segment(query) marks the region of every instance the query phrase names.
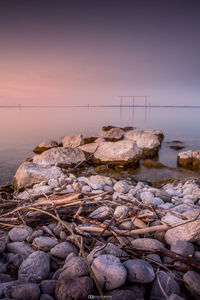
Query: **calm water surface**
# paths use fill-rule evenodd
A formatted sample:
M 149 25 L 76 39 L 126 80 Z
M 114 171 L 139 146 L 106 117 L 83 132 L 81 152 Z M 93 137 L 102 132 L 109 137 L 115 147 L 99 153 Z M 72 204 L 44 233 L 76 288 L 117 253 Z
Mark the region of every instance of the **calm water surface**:
M 44 140 L 53 139 L 60 141 L 63 136 L 81 133 L 85 136 L 88 136 L 100 132 L 102 125 L 131 126 L 147 129 L 159 129 L 163 130 L 165 137 L 159 155 L 159 160 L 163 163 L 171 167 L 176 167 L 176 163 L 177 151 L 170 149 L 167 142 L 174 140 L 180 140 L 184 142 L 185 150 L 192 149 L 200 149 L 200 122 L 199 117 L 200 109 L 196 108 L 163 108 L 123 107 L 122 109 L 118 107 L 99 107 L 95 108 L 91 107 L 65 108 L 59 107 L 57 108 L 47 107 L 45 108 L 0 108 L 0 184 L 11 181 L 16 170 L 24 158 L 29 157 L 33 155 L 32 149 L 39 143 Z M 159 176 L 157 170 L 147 173 L 145 169 L 144 179 L 148 179 L 152 176 Z

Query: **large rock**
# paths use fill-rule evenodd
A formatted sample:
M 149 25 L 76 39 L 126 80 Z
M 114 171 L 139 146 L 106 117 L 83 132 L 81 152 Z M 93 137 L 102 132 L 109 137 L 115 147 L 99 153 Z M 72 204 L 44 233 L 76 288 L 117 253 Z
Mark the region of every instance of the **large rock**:
M 44 152 L 40 155 L 37 155 L 33 157 L 33 162 L 39 164 L 44 165 L 48 165 L 53 166 L 53 165 L 62 167 L 66 167 L 75 165 L 80 162 L 85 161 L 85 155 L 82 150 L 72 147 L 59 147 L 57 148 L 53 148 L 48 150 Z
M 77 135 L 69 136 L 65 136 L 63 139 L 62 142 L 63 147 L 77 147 L 83 144 L 83 138 L 81 134 Z
M 100 137 L 105 139 L 106 141 L 115 142 L 123 139 L 124 135 L 124 131 L 122 129 L 115 127 L 117 128 L 113 128 L 107 131 L 102 131 L 100 135 Z
M 91 267 L 94 273 L 101 288 L 105 288 L 107 290 L 112 290 L 117 288 L 123 285 L 126 281 L 127 273 L 126 269 L 121 263 L 119 259 L 113 255 L 103 254 L 94 259 L 94 260 Z
M 40 154 L 49 149 L 56 147 L 58 147 L 58 143 L 56 141 L 50 140 L 48 141 L 44 141 L 37 146 L 36 147 L 33 151 L 34 152 L 37 154 Z
M 49 255 L 42 251 L 36 251 L 27 257 L 22 263 L 18 271 L 18 279 L 25 280 L 23 281 L 29 282 L 38 283 L 47 278 L 50 273 L 50 260 Z
M 164 135 L 162 131 L 160 130 L 155 130 L 147 129 L 143 131 L 146 133 L 147 133 L 155 135 L 159 138 L 159 139 L 161 142 L 164 137 Z
M 97 149 L 94 154 L 94 161 L 95 163 L 104 164 L 104 163 L 129 165 L 129 164 L 134 165 L 138 163 L 141 155 L 141 152 L 135 143 L 131 141 L 120 141 L 116 142 L 108 142 L 100 143 L 98 148 Z
M 200 220 L 196 220 L 189 223 L 187 223 L 181 222 L 184 224 L 181 224 L 181 225 L 167 230 L 166 234 L 165 232 L 165 238 L 166 242 L 170 245 L 173 243 L 177 242 L 178 240 L 182 240 L 190 242 L 196 242 L 200 241 Z
M 193 151 L 191 150 L 187 150 L 189 151 L 179 153 L 177 157 L 177 164 L 183 167 L 196 169 L 200 169 L 200 150 Z
M 127 133 L 126 138 L 128 140 L 130 140 L 136 143 L 138 147 L 138 148 L 142 150 L 142 154 L 143 158 L 148 158 L 156 156 L 158 153 L 160 145 L 160 141 L 157 135 L 143 131 L 144 130 L 134 130 L 132 131 Z
M 29 162 L 23 162 L 25 163 L 21 164 L 16 173 L 14 179 L 14 186 L 17 188 L 24 188 L 32 186 L 35 184 L 39 183 L 42 181 L 47 181 L 52 178 L 57 178 L 64 175 L 60 168 L 53 166 L 55 167 L 40 165 L 35 163 Z M 48 151 L 44 152 L 45 153 Z

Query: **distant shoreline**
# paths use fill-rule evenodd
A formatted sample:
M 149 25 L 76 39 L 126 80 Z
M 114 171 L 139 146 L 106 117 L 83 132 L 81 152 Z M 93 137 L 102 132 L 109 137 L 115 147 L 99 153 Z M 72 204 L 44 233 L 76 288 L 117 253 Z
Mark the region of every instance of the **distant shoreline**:
M 177 105 L 150 105 L 152 106 L 146 105 L 123 105 L 92 105 L 88 104 L 90 105 L 0 105 L 0 108 L 76 108 L 74 107 L 81 108 L 102 108 L 100 107 L 109 108 L 121 108 L 126 107 L 139 108 L 143 107 L 144 108 L 200 108 L 200 105 L 198 106 Z

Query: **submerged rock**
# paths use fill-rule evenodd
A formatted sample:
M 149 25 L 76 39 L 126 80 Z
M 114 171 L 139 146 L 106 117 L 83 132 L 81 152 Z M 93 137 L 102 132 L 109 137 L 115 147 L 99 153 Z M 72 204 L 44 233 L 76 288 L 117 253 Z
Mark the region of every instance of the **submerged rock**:
M 143 130 L 134 130 L 127 133 L 126 138 L 128 140 L 134 141 L 137 144 L 138 148 L 142 150 L 142 154 L 143 158 L 150 158 L 155 156 L 158 154 L 159 148 L 161 143 L 157 135 L 151 133 Z
M 16 173 L 14 179 L 14 186 L 19 189 L 33 186 L 33 185 L 41 182 L 42 181 L 47 181 L 52 178 L 56 178 L 60 177 L 64 175 L 60 168 L 53 166 L 55 167 L 41 165 L 36 163 L 28 162 L 23 162 L 25 163 L 21 164 Z M 51 151 L 52 150 L 48 150 L 44 152 L 44 155 L 47 151 Z
M 177 157 L 177 163 L 178 165 L 183 167 L 196 169 L 200 169 L 200 150 L 193 151 L 191 150 L 187 150 L 189 151 L 179 153 Z
M 44 152 L 40 155 L 37 155 L 33 157 L 33 162 L 39 164 L 43 165 L 47 165 L 54 166 L 52 165 L 63 167 L 67 167 L 72 166 L 80 162 L 84 162 L 85 160 L 85 156 L 82 150 L 78 149 L 79 148 L 67 147 L 60 147 L 56 148 L 50 149 Z
M 59 146 L 57 142 L 52 140 L 48 140 L 50 141 L 45 141 L 41 143 L 37 146 L 36 147 L 33 151 L 34 153 L 39 154 L 40 154 L 47 150 L 52 148 L 57 147 Z
M 83 136 L 81 134 L 77 134 L 79 135 L 66 136 L 63 138 L 62 143 L 63 147 L 77 147 L 83 144 Z
M 117 128 L 113 128 L 107 131 L 102 131 L 100 135 L 100 137 L 105 139 L 106 141 L 115 142 L 123 139 L 124 135 L 124 131 L 119 128 L 115 127 Z
M 104 164 L 104 163 L 128 165 L 134 165 L 138 164 L 141 154 L 141 152 L 135 143 L 130 141 L 120 141 L 116 142 L 108 142 L 100 143 L 99 146 L 94 154 L 94 160 L 93 158 L 94 163 L 100 163 Z

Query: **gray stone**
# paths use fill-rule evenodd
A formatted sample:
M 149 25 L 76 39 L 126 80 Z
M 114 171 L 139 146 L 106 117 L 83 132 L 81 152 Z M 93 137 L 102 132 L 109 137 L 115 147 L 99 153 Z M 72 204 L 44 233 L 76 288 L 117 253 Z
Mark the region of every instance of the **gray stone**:
M 56 179 L 51 179 L 48 181 L 48 185 L 53 188 L 56 188 L 60 186 L 59 183 L 60 182 Z
M 101 184 L 93 182 L 89 182 L 90 187 L 94 190 L 102 190 L 103 188 Z
M 185 273 L 183 277 L 184 282 L 187 287 L 192 294 L 196 296 L 200 297 L 200 274 L 196 273 L 198 272 L 193 271 L 189 271 Z
M 107 290 L 112 290 L 117 288 L 121 286 L 126 282 L 127 274 L 126 268 L 122 265 L 119 259 L 112 255 L 104 254 L 103 254 L 94 259 L 91 267 L 94 273 L 101 288 L 103 288 L 103 287 Z
M 34 252 L 34 250 L 28 245 L 22 242 L 11 242 L 13 243 L 8 243 L 7 245 L 7 249 L 8 251 L 16 254 L 20 254 L 26 256 L 28 256 Z
M 165 238 L 166 242 L 170 245 L 173 243 L 174 243 L 179 240 L 182 240 L 190 242 L 196 242 L 200 241 L 200 220 L 198 220 L 188 223 L 184 223 L 180 226 L 175 227 L 167 230 L 167 231 L 165 234 Z
M 138 163 L 141 155 L 141 152 L 135 143 L 130 141 L 119 141 L 117 142 L 108 142 L 100 143 L 98 149 L 95 151 L 94 156 L 94 162 L 99 163 L 123 164 L 124 165 L 130 164 L 134 165 Z
M 41 251 L 36 251 L 23 261 L 18 271 L 18 278 L 27 282 L 39 283 L 40 282 L 48 277 L 50 272 L 50 261 L 49 257 L 45 252 Z
M 66 136 L 63 138 L 62 143 L 63 147 L 77 147 L 82 145 L 83 143 L 83 138 L 81 134 L 77 134 L 79 135 Z
M 180 289 L 179 285 L 172 276 L 171 274 L 163 271 L 159 271 L 157 274 L 157 276 L 153 283 L 151 291 L 150 298 L 151 300 L 164 299 L 162 300 L 166 299 L 165 293 L 166 294 L 168 298 L 171 294 L 175 294 L 179 295 L 180 293 Z M 161 285 L 162 289 L 160 287 Z M 164 294 L 163 292 L 164 290 Z
M 65 278 L 71 278 L 76 277 L 85 276 L 89 275 L 89 270 L 85 261 L 82 257 L 75 256 L 77 257 L 73 257 L 70 259 L 68 259 L 63 267 L 61 272 L 58 278 L 58 280 Z
M 165 202 L 170 202 L 171 200 L 171 195 L 166 192 L 165 190 L 161 189 L 153 188 L 149 188 L 148 190 L 153 193 L 155 197 L 159 197 L 161 199 Z
M 67 147 L 59 147 L 57 148 L 53 148 L 46 151 L 39 155 L 34 156 L 33 158 L 33 162 L 39 164 L 44 165 L 65 167 L 72 166 L 85 161 L 85 155 L 82 150 L 78 149 L 79 148 Z
M 21 227 L 15 227 L 11 229 L 8 233 L 8 235 L 11 241 L 16 242 L 20 242 L 25 241 L 27 237 L 29 237 L 32 233 L 33 231 L 31 227 L 26 226 L 22 225 Z
M 177 240 L 176 242 L 171 245 L 171 251 L 175 252 L 183 256 L 190 257 L 192 257 L 194 255 L 195 251 L 195 249 L 192 243 L 185 241 L 181 240 Z
M 52 178 L 57 178 L 64 175 L 60 168 L 56 167 L 46 166 L 35 163 L 29 162 L 23 162 L 25 163 L 21 164 L 16 173 L 14 179 L 14 183 L 15 187 L 20 188 L 30 187 L 31 186 L 35 184 L 39 183 L 44 180 L 47 181 Z
M 48 194 L 52 192 L 52 187 L 48 186 L 40 186 L 42 187 L 37 187 L 33 189 L 28 189 L 23 192 L 18 194 L 17 198 L 23 200 L 29 200 L 32 196 L 32 198 L 37 197 L 37 198 L 42 197 L 44 197 L 44 194 Z
M 155 275 L 154 271 L 152 267 L 149 263 L 142 259 L 130 259 L 123 263 L 123 266 L 126 268 L 127 272 L 127 277 L 128 281 L 145 284 L 145 283 L 149 283 L 153 281 L 155 279 Z
M 92 294 L 94 283 L 93 285 L 93 280 L 88 276 L 85 276 L 81 277 L 76 277 L 67 279 L 63 279 L 59 280 L 56 287 L 55 296 L 56 300 L 79 299 L 84 299 L 82 300 L 88 299 L 88 296 Z
M 128 212 L 129 210 L 127 206 L 121 205 L 122 206 L 117 206 L 114 212 L 114 217 L 118 219 L 122 219 L 127 217 L 128 216 Z
M 181 214 L 179 219 L 177 216 L 176 216 L 169 213 L 167 214 L 161 218 L 161 221 L 169 225 L 173 225 L 179 223 L 181 223 L 183 221 L 181 217 Z
M 64 242 L 60 243 L 53 247 L 50 252 L 53 256 L 64 259 L 72 252 L 76 254 L 77 255 L 78 255 L 78 251 L 76 247 L 71 243 L 67 242 Z
M 129 189 L 130 189 L 130 185 L 128 184 L 127 183 L 124 179 L 123 181 L 118 181 L 113 187 L 113 188 L 116 192 L 125 194 L 128 193 Z
M 43 230 L 39 229 L 32 232 L 34 233 L 30 234 L 32 235 L 27 238 L 27 241 L 31 243 L 32 242 L 34 238 L 39 237 L 43 235 Z
M 22 283 L 21 285 L 13 286 L 11 289 L 10 293 L 12 298 L 20 300 L 38 300 L 40 294 L 40 290 L 38 285 L 34 283 Z
M 90 218 L 102 221 L 103 220 L 107 219 L 110 215 L 111 217 L 112 209 L 106 206 L 102 206 L 98 208 L 91 213 L 90 212 L 89 218 Z
M 33 246 L 37 248 L 39 250 L 45 251 L 48 252 L 52 249 L 50 248 L 52 248 L 58 244 L 58 241 L 54 240 L 53 238 L 44 236 L 40 236 L 40 237 L 35 238 L 33 242 Z
M 90 176 L 88 179 L 89 184 L 91 182 L 93 182 L 98 183 L 104 186 L 105 185 L 111 186 L 113 185 L 112 180 L 110 177 L 98 175 L 92 175 L 94 176 Z
M 152 192 L 146 191 L 147 192 L 142 192 L 140 196 L 141 199 L 144 204 L 153 206 L 154 207 L 159 207 L 159 206 L 164 204 L 164 201 L 161 199 L 157 197 L 154 197 L 154 194 Z
M 114 191 L 112 187 L 113 186 L 105 185 L 103 188 L 105 192 L 110 193 L 108 194 L 112 194 Z
M 148 254 L 147 256 L 146 254 L 146 258 L 150 260 L 151 263 L 153 263 L 153 261 L 160 263 L 158 264 L 162 264 L 162 262 L 160 256 L 156 254 Z
M 50 295 L 54 297 L 55 289 L 57 284 L 57 280 L 43 280 L 40 284 L 40 288 L 42 293 L 45 294 L 46 294 Z
M 86 193 L 91 192 L 91 187 L 87 185 L 84 185 L 81 190 L 82 193 Z
M 161 250 L 159 249 L 164 248 L 163 244 L 159 241 L 155 239 L 147 238 L 138 238 L 140 239 L 136 239 L 131 242 L 132 247 L 137 249 L 152 250 Z

